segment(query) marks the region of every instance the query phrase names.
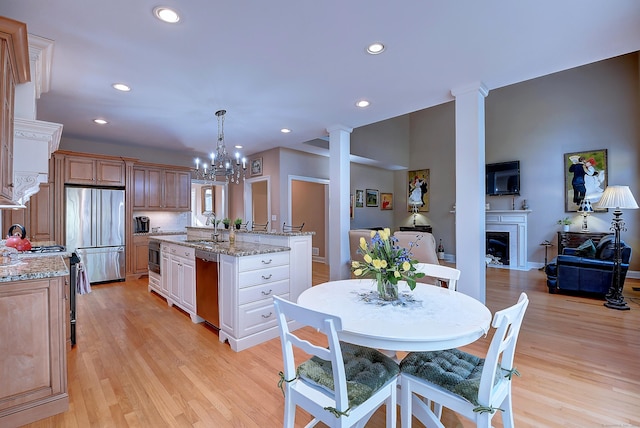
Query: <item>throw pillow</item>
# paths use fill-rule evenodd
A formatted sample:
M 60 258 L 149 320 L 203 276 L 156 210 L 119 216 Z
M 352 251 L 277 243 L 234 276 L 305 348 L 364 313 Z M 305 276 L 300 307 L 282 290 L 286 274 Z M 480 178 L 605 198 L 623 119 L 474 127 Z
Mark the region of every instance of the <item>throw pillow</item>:
M 596 249 L 594 244 L 592 240 L 588 239 L 579 246 L 576 250 L 575 254 L 578 256 L 588 258 L 594 258 L 596 253 Z

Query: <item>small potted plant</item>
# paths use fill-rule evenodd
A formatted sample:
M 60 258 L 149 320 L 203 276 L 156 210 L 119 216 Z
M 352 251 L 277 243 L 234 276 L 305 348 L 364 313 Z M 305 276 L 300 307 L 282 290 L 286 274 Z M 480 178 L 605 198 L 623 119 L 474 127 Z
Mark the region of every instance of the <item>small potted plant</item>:
M 230 220 L 229 218 L 225 218 L 220 222 L 222 222 L 226 230 L 227 229 L 228 229 L 230 224 Z
M 569 226 L 572 224 L 571 220 L 567 217 L 564 218 L 559 220 L 556 223 L 563 226 L 563 230 L 564 232 L 568 232 L 569 230 Z
M 235 228 L 239 230 L 241 226 L 242 222 L 242 218 L 237 218 L 234 220 Z

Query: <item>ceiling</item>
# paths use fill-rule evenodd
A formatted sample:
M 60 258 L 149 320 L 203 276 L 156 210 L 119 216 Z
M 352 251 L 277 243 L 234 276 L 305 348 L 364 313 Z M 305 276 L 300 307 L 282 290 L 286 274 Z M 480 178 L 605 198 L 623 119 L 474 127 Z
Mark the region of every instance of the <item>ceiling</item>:
M 527 1 L 499 0 L 419 0 L 396 2 L 373 0 L 274 0 L 270 1 L 166 0 L 161 5 L 174 7 L 182 16 L 174 26 L 157 20 L 151 13 L 158 0 L 55 0 L 1 0 L 0 14 L 26 23 L 29 33 L 55 41 L 50 90 L 39 99 L 37 119 L 64 124 L 63 137 L 159 148 L 201 155 L 210 152 L 218 134 L 214 111 L 226 108 L 225 139 L 227 146 L 241 144 L 246 155 L 279 146 L 301 149 L 312 146 L 303 143 L 327 136 L 327 128 L 338 125 L 355 128 L 452 100 L 451 90 L 482 81 L 490 90 L 596 61 L 640 50 L 640 2 L 636 0 L 545 0 Z M 384 53 L 373 56 L 364 52 L 367 45 L 377 40 L 387 45 Z M 110 86 L 118 81 L 133 87 L 128 94 L 116 91 Z M 367 98 L 372 104 L 363 110 L 355 106 L 356 100 Z M 99 117 L 110 122 L 106 125 L 95 125 L 92 120 Z M 284 127 L 293 130 L 287 135 L 279 131 Z

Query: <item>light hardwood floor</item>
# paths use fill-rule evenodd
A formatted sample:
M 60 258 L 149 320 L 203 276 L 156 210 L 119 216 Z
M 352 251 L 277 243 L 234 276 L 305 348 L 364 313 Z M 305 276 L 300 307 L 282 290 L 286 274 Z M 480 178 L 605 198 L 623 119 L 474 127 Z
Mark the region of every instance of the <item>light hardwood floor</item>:
M 68 355 L 70 404 L 69 412 L 28 425 L 36 427 L 282 427 L 283 398 L 277 384 L 282 362 L 278 338 L 237 354 L 219 341 L 214 331 L 202 324 L 192 324 L 189 317 L 175 308 L 169 308 L 163 298 L 147 292 L 146 279 L 95 286 L 92 293 L 78 297 L 78 344 Z M 624 289 L 632 311 L 617 311 L 605 308 L 600 300 L 547 293 L 543 273 L 535 269 L 527 272 L 488 268 L 487 305 L 492 312 L 515 303 L 520 292 L 525 291 L 531 300 L 518 342 L 516 365 L 522 376 L 513 380 L 515 422 L 517 427 L 640 427 L 640 293 L 630 288 L 640 282 L 628 280 Z M 447 427 L 465 427 L 473 425 L 445 411 L 443 419 Z M 490 336 L 464 348 L 479 355 L 485 352 Z M 314 263 L 314 284 L 327 279 L 326 267 Z M 384 414 L 379 410 L 367 426 L 375 428 L 384 426 Z M 303 426 L 310 418 L 299 410 L 296 426 Z M 493 426 L 502 427 L 500 416 L 495 416 Z

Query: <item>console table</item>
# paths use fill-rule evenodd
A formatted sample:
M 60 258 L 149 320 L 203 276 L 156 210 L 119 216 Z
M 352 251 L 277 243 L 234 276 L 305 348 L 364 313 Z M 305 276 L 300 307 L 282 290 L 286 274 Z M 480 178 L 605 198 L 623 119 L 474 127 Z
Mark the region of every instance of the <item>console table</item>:
M 558 254 L 563 254 L 564 247 L 571 248 L 575 248 L 579 247 L 582 243 L 589 239 L 593 241 L 594 245 L 597 246 L 600 240 L 605 236 L 611 233 L 595 232 L 571 232 L 557 231 L 558 247 Z
M 400 231 L 408 231 L 425 232 L 432 233 L 432 226 L 430 225 L 417 225 L 412 227 L 404 226 L 400 226 Z

